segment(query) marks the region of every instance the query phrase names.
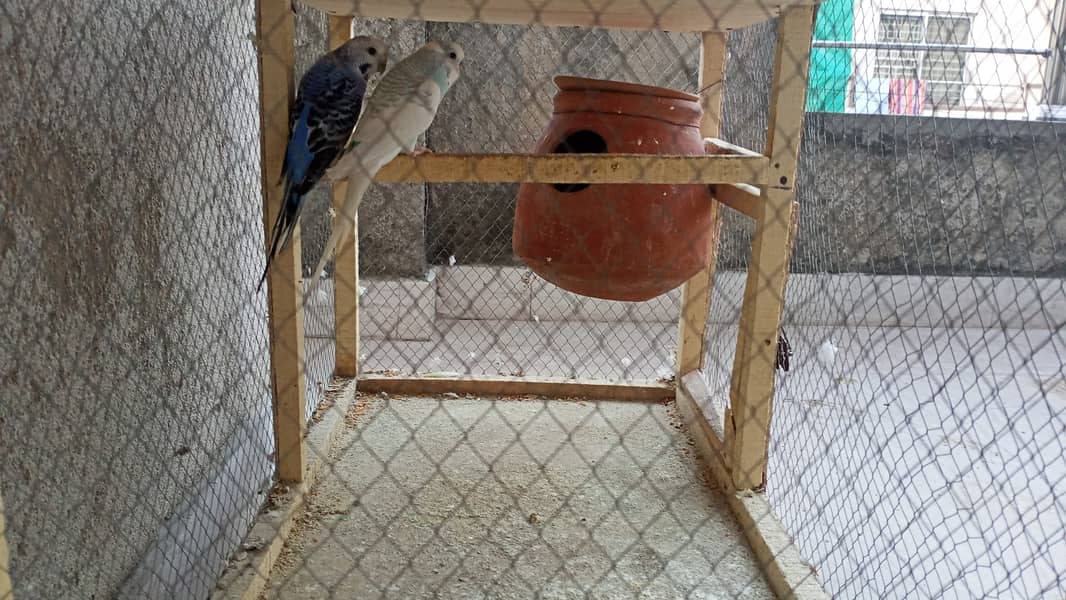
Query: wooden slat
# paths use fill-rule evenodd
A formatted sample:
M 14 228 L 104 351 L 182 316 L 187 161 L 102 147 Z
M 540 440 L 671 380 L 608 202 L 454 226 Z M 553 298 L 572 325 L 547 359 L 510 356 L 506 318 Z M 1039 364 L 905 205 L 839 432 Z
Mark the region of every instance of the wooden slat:
M 259 600 L 277 560 L 295 524 L 296 519 L 304 508 L 304 502 L 327 461 L 336 440 L 344 428 L 345 418 L 358 402 L 354 384 L 350 382 L 337 396 L 332 407 L 326 410 L 320 421 L 312 427 L 304 444 L 309 459 L 305 481 L 291 487 L 287 500 L 271 511 L 258 515 L 245 541 L 266 541 L 261 550 L 247 552 L 241 560 L 231 560 L 230 566 L 220 579 L 210 600 Z
M 495 377 L 485 376 L 473 377 L 451 376 L 435 377 L 431 376 L 397 377 L 364 373 L 358 379 L 358 390 L 365 392 L 386 392 L 392 394 L 421 395 L 436 395 L 450 392 L 480 396 L 514 396 L 533 395 L 560 398 L 576 397 L 611 400 L 657 401 L 674 396 L 673 385 L 658 382 L 632 383 L 556 378 L 516 377 Z
M 829 598 L 808 562 L 803 559 L 793 541 L 772 510 L 764 494 L 747 491 L 737 492 L 733 487 L 733 482 L 726 460 L 722 434 L 709 420 L 717 421 L 720 417 L 714 414 L 708 415 L 703 406 L 711 406 L 708 389 L 701 371 L 694 371 L 679 381 L 677 392 L 677 404 L 695 444 L 715 481 L 727 499 L 731 510 L 738 521 L 772 590 L 778 598 L 801 600 L 821 600 Z
M 362 17 L 381 17 L 453 22 L 479 22 L 497 24 L 598 27 L 650 30 L 657 29 L 672 31 L 723 31 L 755 24 L 776 16 L 779 7 L 814 3 L 818 0 L 658 0 L 621 0 L 586 2 L 571 0 L 437 0 L 307 0 L 308 4 L 334 14 L 350 14 Z
M 268 276 L 268 294 L 272 379 L 274 398 L 274 427 L 278 476 L 283 481 L 302 482 L 305 463 L 302 442 L 305 428 L 306 402 L 306 366 L 304 358 L 304 319 L 300 289 L 300 235 L 298 226 L 287 248 L 279 253 Z M 283 191 L 279 181 L 288 135 L 290 107 L 294 88 L 294 17 L 290 0 L 257 0 L 257 26 L 259 61 L 262 180 L 265 231 L 268 240 L 283 200 Z
M 763 205 L 763 199 L 759 188 L 746 184 L 714 184 L 712 188 L 712 196 L 720 203 L 757 221 L 761 220 L 764 216 Z
M 543 155 L 521 154 L 431 154 L 414 157 L 407 155 L 399 156 L 379 171 L 374 180 L 382 183 L 463 182 L 589 183 L 593 184 L 616 183 L 763 183 L 767 175 L 768 158 L 760 156 L 675 156 L 624 154 L 553 154 Z
M 352 36 L 352 31 L 353 17 L 349 16 L 337 16 L 331 15 L 328 19 L 327 23 L 328 33 L 328 48 L 332 51 L 350 40 Z
M 755 151 L 726 141 L 715 137 L 707 137 L 704 140 L 706 150 L 710 153 L 717 154 L 730 154 L 760 157 L 763 155 Z M 710 122 L 714 123 L 714 129 L 703 127 L 704 134 L 709 131 L 717 131 L 719 128 L 720 116 L 708 120 L 707 111 L 704 114 L 704 123 Z M 721 91 L 718 91 L 718 99 L 719 107 L 718 111 L 720 114 L 721 95 Z
M 10 574 L 10 561 L 9 548 L 6 539 L 6 524 L 4 512 L 4 506 L 2 496 L 0 496 L 0 600 L 14 600 L 14 594 Z
M 335 374 L 344 377 L 356 377 L 359 367 L 359 299 L 358 252 L 358 217 L 351 223 L 346 218 L 340 217 L 345 199 L 347 184 L 342 181 L 334 184 L 332 192 L 334 212 L 332 227 L 346 227 L 350 229 L 347 243 L 336 249 L 334 263 L 335 351 Z M 351 39 L 353 18 L 346 16 L 330 16 L 329 21 L 329 45 L 332 50 Z
M 718 241 L 721 222 L 721 212 L 717 202 L 711 202 L 712 217 L 710 228 L 708 265 L 683 285 L 678 331 L 678 342 L 676 376 L 679 381 L 684 374 L 701 368 L 704 358 L 706 326 L 709 316 L 717 259 Z M 702 37 L 699 83 L 703 113 L 701 129 L 709 151 L 716 147 L 713 141 L 720 132 L 722 99 L 724 95 L 724 83 L 725 67 L 728 54 L 728 36 L 723 33 L 704 33 Z
M 756 227 L 741 313 L 731 384 L 731 408 L 726 423 L 726 439 L 731 471 L 736 489 L 761 489 L 765 484 L 778 335 L 783 306 L 790 248 L 790 229 L 793 221 L 794 183 L 801 139 L 807 85 L 808 63 L 815 9 L 810 7 L 785 9 L 779 23 L 767 147 L 774 184 L 763 188 L 763 215 Z

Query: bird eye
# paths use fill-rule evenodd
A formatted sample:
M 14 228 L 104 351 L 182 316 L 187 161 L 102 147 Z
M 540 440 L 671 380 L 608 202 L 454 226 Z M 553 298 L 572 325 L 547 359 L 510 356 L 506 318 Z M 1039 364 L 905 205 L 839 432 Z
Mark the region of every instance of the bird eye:
M 457 55 L 455 52 L 451 52 L 450 54 L 449 52 L 449 57 L 454 60 L 455 59 L 457 59 Z
M 376 48 L 372 47 L 369 47 L 367 51 L 369 55 L 373 56 L 376 55 L 377 51 Z

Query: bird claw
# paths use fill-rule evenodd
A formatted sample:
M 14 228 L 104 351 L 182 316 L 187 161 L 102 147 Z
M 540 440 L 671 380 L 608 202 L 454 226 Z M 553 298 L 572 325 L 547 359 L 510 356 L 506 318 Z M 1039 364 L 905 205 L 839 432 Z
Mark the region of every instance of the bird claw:
M 407 153 L 412 157 L 416 157 L 427 154 L 431 154 L 434 152 L 430 148 L 424 147 L 418 147 Z

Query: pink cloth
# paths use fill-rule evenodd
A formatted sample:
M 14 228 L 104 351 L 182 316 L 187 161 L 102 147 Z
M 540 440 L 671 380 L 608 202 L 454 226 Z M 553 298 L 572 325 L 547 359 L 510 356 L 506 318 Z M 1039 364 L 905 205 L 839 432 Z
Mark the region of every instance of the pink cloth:
M 920 115 L 925 103 L 925 81 L 910 79 L 894 79 L 890 81 L 889 92 L 889 114 Z

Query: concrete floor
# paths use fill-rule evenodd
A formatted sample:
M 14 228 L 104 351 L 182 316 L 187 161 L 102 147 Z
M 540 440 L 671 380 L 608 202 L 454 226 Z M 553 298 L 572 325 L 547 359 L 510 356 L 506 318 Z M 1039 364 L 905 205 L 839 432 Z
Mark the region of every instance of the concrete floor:
M 1057 557 L 1066 555 L 1066 336 L 1066 282 L 1052 279 L 883 277 L 792 275 L 786 329 L 795 351 L 790 372 L 778 374 L 767 494 L 775 511 L 831 594 L 848 598 L 934 598 L 949 597 L 1066 598 L 1066 568 Z M 363 340 L 364 364 L 368 370 L 543 375 L 649 380 L 672 372 L 676 327 L 661 304 L 645 306 L 628 321 L 606 322 L 595 317 L 619 316 L 618 307 L 593 303 L 551 312 L 557 302 L 534 285 L 523 305 L 537 320 L 513 320 L 503 310 L 509 287 L 488 285 L 511 276 L 469 277 L 435 291 L 436 309 L 409 332 Z M 727 403 L 742 279 L 720 275 L 716 281 L 705 376 L 719 410 Z M 375 306 L 395 306 L 405 295 L 372 289 L 365 295 L 368 322 L 395 323 Z M 823 365 L 817 357 L 825 339 L 841 348 L 833 364 Z M 496 304 L 464 298 L 487 290 Z M 332 327 L 310 320 L 326 333 Z
M 265 598 L 632 598 L 772 598 L 770 592 L 741 533 L 721 496 L 710 487 L 672 405 L 535 399 L 410 398 L 360 397 L 287 547 L 273 572 Z
M 805 555 L 821 571 L 826 587 L 838 597 L 899 599 L 924 598 L 1066 598 L 1066 382 L 1066 331 L 989 329 L 790 327 L 787 332 L 796 352 L 793 370 L 780 376 L 775 407 L 768 492 L 772 506 Z M 841 348 L 833 365 L 818 362 L 817 348 L 828 338 Z M 722 369 L 709 384 L 723 400 L 729 395 Z

